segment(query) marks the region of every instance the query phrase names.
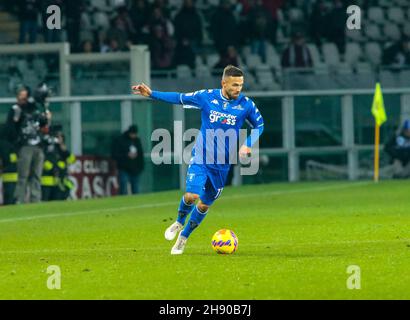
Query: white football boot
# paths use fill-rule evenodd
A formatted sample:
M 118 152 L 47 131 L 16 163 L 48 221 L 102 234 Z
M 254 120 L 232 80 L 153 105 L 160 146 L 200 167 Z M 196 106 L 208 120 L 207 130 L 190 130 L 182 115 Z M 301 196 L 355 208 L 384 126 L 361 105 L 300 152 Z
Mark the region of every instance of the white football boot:
M 179 235 L 175 244 L 171 250 L 171 255 L 179 255 L 183 253 L 184 251 L 184 250 L 187 240 L 188 239 L 180 234 Z
M 180 223 L 176 221 L 170 226 L 166 229 L 165 234 L 165 239 L 170 241 L 174 239 L 179 232 L 183 229 L 183 225 Z

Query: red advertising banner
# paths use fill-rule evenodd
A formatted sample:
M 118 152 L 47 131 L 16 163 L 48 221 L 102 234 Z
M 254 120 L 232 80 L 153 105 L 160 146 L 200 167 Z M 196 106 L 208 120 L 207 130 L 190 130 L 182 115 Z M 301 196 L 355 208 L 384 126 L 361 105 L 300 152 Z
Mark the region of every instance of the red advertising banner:
M 73 183 L 74 187 L 70 194 L 73 199 L 82 199 L 103 197 L 117 195 L 119 186 L 118 187 L 117 171 L 115 163 L 112 159 L 106 157 L 88 156 L 77 156 L 76 162 L 70 166 L 69 171 L 70 179 Z
M 69 179 L 73 182 L 74 187 L 71 191 L 71 199 L 82 199 L 103 197 L 112 196 L 118 194 L 119 189 L 116 165 L 114 161 L 108 157 L 86 156 L 76 156 L 76 162 L 69 167 Z M 3 187 L 0 175 L 0 205 L 3 205 Z

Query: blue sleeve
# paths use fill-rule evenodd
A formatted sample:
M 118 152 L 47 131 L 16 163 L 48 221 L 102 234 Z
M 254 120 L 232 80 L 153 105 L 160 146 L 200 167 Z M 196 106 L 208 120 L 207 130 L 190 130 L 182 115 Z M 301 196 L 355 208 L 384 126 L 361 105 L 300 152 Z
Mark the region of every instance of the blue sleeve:
M 174 104 L 178 104 L 183 105 L 188 108 L 197 108 L 202 109 L 202 103 L 201 94 L 206 90 L 203 90 L 190 93 L 165 92 L 156 91 L 152 91 L 151 98 L 165 102 Z
M 244 145 L 251 147 L 256 143 L 262 134 L 264 130 L 264 121 L 262 116 L 260 112 L 254 103 L 254 102 L 250 101 L 251 105 L 249 112 L 246 119 L 247 119 L 253 129 L 250 135 L 248 136 Z
M 177 104 L 181 104 L 180 99 L 180 93 L 172 92 L 168 92 L 152 91 L 151 98 L 153 99 L 162 101 L 168 103 Z

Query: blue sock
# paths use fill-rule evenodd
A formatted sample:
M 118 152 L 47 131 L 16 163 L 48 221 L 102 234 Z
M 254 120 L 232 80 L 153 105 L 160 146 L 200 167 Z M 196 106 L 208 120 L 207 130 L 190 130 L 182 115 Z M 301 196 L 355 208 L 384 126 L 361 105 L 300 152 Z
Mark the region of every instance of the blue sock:
M 178 211 L 177 223 L 178 222 L 183 225 L 185 225 L 186 217 L 187 219 L 188 214 L 192 211 L 194 204 L 188 205 L 185 203 L 184 196 L 183 196 L 180 203 Z
M 197 206 L 196 205 L 192 211 L 188 224 L 185 227 L 181 233 L 181 235 L 187 238 L 188 238 L 195 228 L 197 228 L 202 221 L 205 217 L 208 211 L 207 211 L 203 213 L 199 211 Z

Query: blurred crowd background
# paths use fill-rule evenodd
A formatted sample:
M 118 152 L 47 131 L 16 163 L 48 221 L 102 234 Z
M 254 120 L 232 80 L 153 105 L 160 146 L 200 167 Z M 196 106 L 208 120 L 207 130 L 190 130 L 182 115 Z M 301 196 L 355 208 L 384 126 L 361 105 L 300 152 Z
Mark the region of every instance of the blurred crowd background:
M 410 78 L 410 72 L 402 72 L 399 77 L 391 72 L 406 69 L 410 64 L 410 2 L 406 0 L 363 0 L 359 1 L 339 0 L 115 0 L 80 0 L 74 1 L 52 0 L 4 0 L 0 6 L 0 43 L 41 43 L 69 41 L 72 52 L 112 52 L 127 51 L 132 44 L 148 44 L 151 53 L 152 75 L 159 80 L 160 89 L 167 89 L 170 83 L 169 78 L 179 78 L 192 84 L 191 78 L 205 78 L 205 85 L 213 85 L 212 77 L 219 75 L 221 68 L 228 64 L 239 66 L 248 72 L 247 89 L 262 90 L 332 88 L 346 88 L 350 86 L 368 88 L 373 86 L 375 76 L 381 76 L 385 85 L 395 87 L 405 86 Z M 27 63 L 14 59 L 6 59 L 0 63 L 2 71 L 7 72 L 11 83 L 4 87 L 11 89 L 14 83 L 21 80 L 25 83 L 36 80 L 51 80 L 58 67 L 57 59 L 33 59 Z M 49 30 L 44 26 L 47 18 L 46 8 L 52 4 L 60 5 L 62 14 L 62 30 Z M 346 25 L 347 16 L 346 9 L 350 4 L 358 4 L 362 10 L 362 30 L 347 30 Z M 94 66 L 85 70 L 81 67 L 74 70 L 75 77 L 80 80 L 100 71 Z M 120 84 L 110 88 L 117 93 L 124 84 L 120 77 L 128 71 L 128 67 L 116 67 L 113 76 L 118 78 Z M 83 94 L 81 84 L 75 94 Z M 105 87 L 105 91 L 110 91 L 108 82 Z M 103 90 L 95 94 L 107 93 Z

